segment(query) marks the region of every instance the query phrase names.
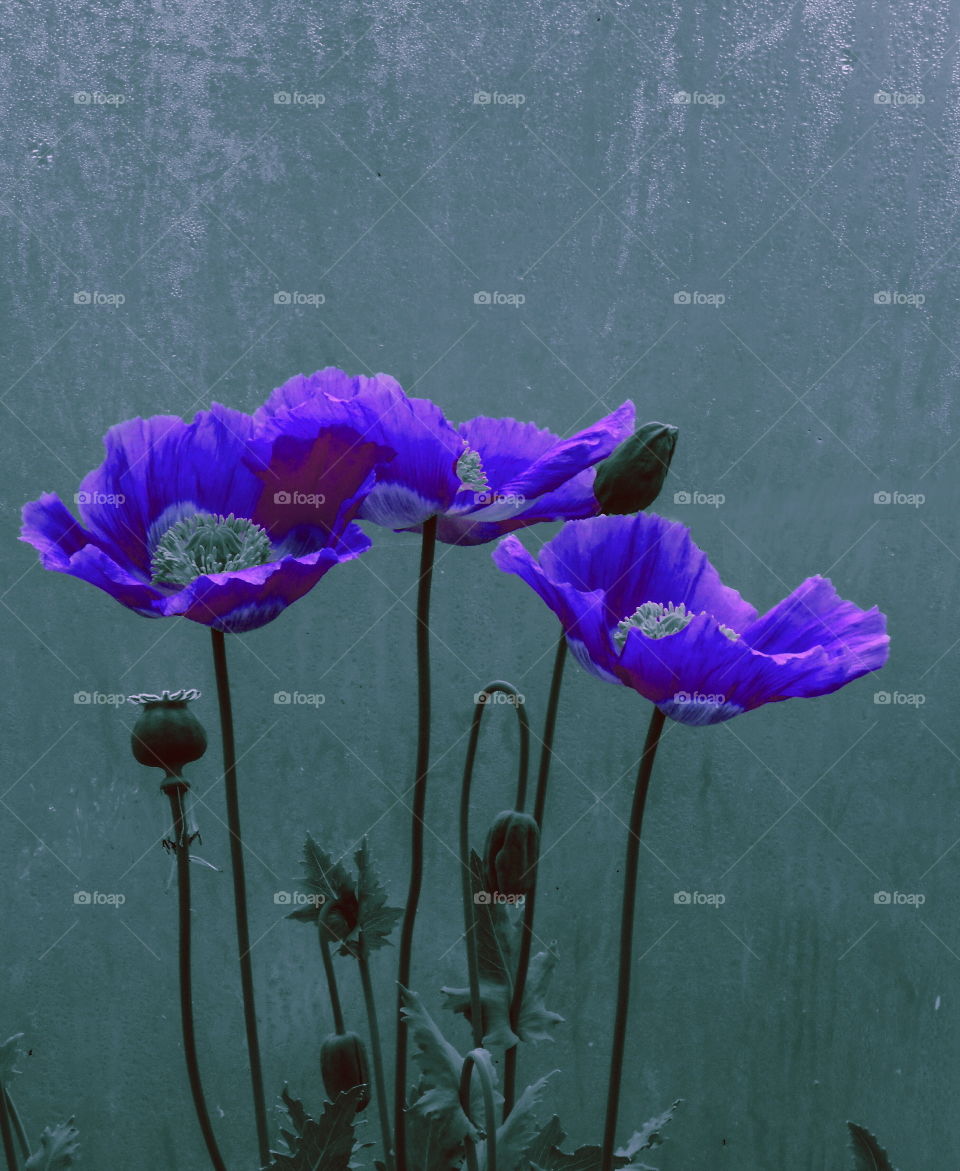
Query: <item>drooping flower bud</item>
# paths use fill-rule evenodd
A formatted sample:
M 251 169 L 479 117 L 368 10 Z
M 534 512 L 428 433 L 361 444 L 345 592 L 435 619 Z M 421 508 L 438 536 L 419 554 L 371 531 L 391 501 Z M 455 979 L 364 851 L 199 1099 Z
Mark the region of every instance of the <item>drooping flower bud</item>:
M 180 777 L 184 765 L 200 758 L 206 752 L 207 738 L 204 728 L 188 708 L 188 702 L 199 697 L 199 691 L 191 689 L 172 692 L 165 691 L 160 695 L 143 694 L 129 697 L 129 701 L 142 705 L 142 711 L 132 731 L 131 746 L 135 759 L 145 766 L 161 768 L 169 775 Z
M 650 422 L 645 424 L 616 448 L 609 457 L 597 465 L 594 492 L 604 514 L 632 514 L 647 508 L 655 501 L 661 490 L 671 462 L 677 441 L 678 431 L 676 427 L 658 422 Z
M 364 1044 L 356 1033 L 348 1031 L 342 1034 L 330 1034 L 323 1042 L 321 1048 L 321 1071 L 325 1089 L 331 1100 L 335 1100 L 338 1094 L 346 1092 L 358 1086 L 366 1087 L 357 1102 L 357 1111 L 363 1110 L 370 1103 L 369 1082 L 369 1067 Z
M 540 837 L 537 822 L 531 815 L 513 810 L 506 810 L 497 815 L 488 831 L 484 851 L 484 872 L 489 891 L 505 895 L 522 896 L 529 894 L 534 884 Z

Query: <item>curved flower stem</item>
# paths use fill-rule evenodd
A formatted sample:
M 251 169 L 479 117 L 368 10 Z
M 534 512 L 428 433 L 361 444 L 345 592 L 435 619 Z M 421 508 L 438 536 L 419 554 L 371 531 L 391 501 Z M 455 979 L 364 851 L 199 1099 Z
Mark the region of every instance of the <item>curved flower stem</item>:
M 627 1024 L 633 957 L 633 932 L 641 830 L 644 810 L 657 748 L 665 721 L 665 714 L 656 706 L 651 716 L 638 772 L 629 824 L 624 871 L 624 886 L 621 921 L 617 999 L 614 1020 L 606 1112 L 600 1165 L 601 1171 L 612 1170 Z
M 18 1171 L 19 1166 L 15 1148 L 10 1116 L 8 1108 L 5 1088 L 0 1095 L 0 1130 L 8 1171 Z
M 345 1026 L 339 994 L 336 975 L 330 952 L 329 933 L 326 927 L 325 917 L 331 903 L 320 915 L 318 925 L 318 937 L 328 990 L 334 1022 L 334 1030 L 337 1035 L 343 1035 L 345 1031 Z
M 480 1078 L 485 1112 L 486 1155 L 484 1171 L 496 1171 L 497 1163 L 497 1125 L 493 1089 L 494 1081 L 489 1051 L 479 1046 L 467 1054 L 462 1065 L 459 1089 L 460 1104 L 463 1111 L 470 1118 L 470 1087 L 472 1074 L 475 1069 Z M 468 1168 L 472 1171 L 477 1170 L 477 1161 L 474 1141 L 468 1137 L 465 1141 Z
M 561 633 L 556 651 L 543 733 L 533 816 L 542 833 L 552 753 L 552 749 L 567 648 L 566 636 Z M 535 868 L 525 901 L 520 950 L 510 1011 L 510 1029 L 516 1034 L 522 1008 L 531 953 L 535 913 L 537 870 Z M 504 1086 L 503 1119 L 508 1118 L 515 1102 L 518 1045 L 507 1049 L 504 1056 Z
M 402 989 L 409 987 L 414 927 L 422 885 L 423 869 L 424 819 L 429 765 L 431 708 L 429 644 L 429 619 L 430 597 L 436 541 L 437 519 L 434 515 L 423 523 L 418 589 L 416 638 L 418 690 L 418 733 L 411 831 L 411 870 L 399 945 L 397 1005 L 396 1016 L 397 1023 L 395 1077 L 395 1152 L 399 1171 L 406 1171 L 405 1120 L 406 1098 L 407 1032 L 401 1010 L 403 1006 Z
M 383 1060 L 379 1028 L 373 986 L 370 973 L 368 951 L 364 937 L 361 932 L 357 956 L 368 1022 L 371 1046 L 371 1056 L 374 1072 L 374 1086 L 377 1102 L 386 1171 L 394 1171 L 395 1166 L 391 1140 L 392 1133 L 389 1119 Z
M 189 840 L 184 813 L 183 796 L 188 786 L 179 778 L 171 777 L 162 787 L 170 801 L 173 819 L 178 885 L 179 955 L 179 977 L 183 1044 L 190 1088 L 198 1121 L 211 1162 L 216 1171 L 227 1171 L 213 1131 L 203 1090 L 198 1063 L 192 997 L 191 928 L 191 878 L 189 852 Z
M 25 1161 L 29 1160 L 31 1154 L 29 1145 L 21 1118 L 9 1091 L 4 1089 L 3 1094 L 9 1116 L 12 1121 L 16 1136 L 21 1149 L 22 1156 Z
M 501 693 L 511 696 L 518 715 L 521 743 L 518 793 L 525 793 L 529 732 L 527 718 L 517 689 L 507 682 L 498 680 L 489 684 L 479 692 L 472 719 L 461 789 L 459 824 L 459 838 L 465 935 L 470 993 L 472 1037 L 476 1048 L 482 1047 L 483 1023 L 479 987 L 479 968 L 475 930 L 473 875 L 469 838 L 470 795 L 482 716 L 491 695 Z
M 247 910 L 246 887 L 238 793 L 234 728 L 224 632 L 211 629 L 212 646 L 218 697 L 223 748 L 225 793 L 230 845 L 238 952 L 245 1026 L 260 1163 L 265 1168 L 270 1161 L 267 1116 L 256 1015 L 249 926 Z

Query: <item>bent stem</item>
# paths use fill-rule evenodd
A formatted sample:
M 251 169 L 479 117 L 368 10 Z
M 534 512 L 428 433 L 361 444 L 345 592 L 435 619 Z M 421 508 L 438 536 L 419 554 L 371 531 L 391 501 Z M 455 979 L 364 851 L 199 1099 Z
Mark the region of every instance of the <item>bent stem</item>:
M 483 1024 L 479 985 L 479 965 L 475 932 L 473 873 L 469 837 L 470 796 L 482 717 L 490 696 L 501 693 L 511 697 L 518 714 L 521 740 L 518 793 L 525 794 L 527 765 L 529 754 L 529 731 L 526 715 L 517 689 L 507 682 L 498 680 L 489 684 L 477 694 L 461 787 L 459 822 L 459 838 L 465 935 L 470 993 L 472 1037 L 475 1047 L 481 1048 L 483 1038 Z
M 227 1171 L 213 1131 L 203 1090 L 198 1063 L 192 997 L 191 915 L 191 880 L 189 850 L 189 838 L 184 813 L 183 796 L 187 789 L 186 782 L 172 776 L 162 787 L 170 801 L 173 820 L 178 886 L 179 964 L 180 997 L 183 1044 L 190 1088 L 198 1121 L 211 1162 L 216 1171 Z
M 402 989 L 410 985 L 413 933 L 422 885 L 423 867 L 424 819 L 429 765 L 431 709 L 429 643 L 429 619 L 430 597 L 436 542 L 437 520 L 436 515 L 423 523 L 418 589 L 416 642 L 418 693 L 418 733 L 411 829 L 411 870 L 399 945 L 397 1006 L 396 1011 L 397 1026 L 395 1064 L 395 1148 L 398 1171 L 406 1171 L 405 1124 L 406 1096 L 407 1033 L 402 1013 Z
M 31 1153 L 23 1124 L 15 1104 L 8 1090 L 4 1089 L 3 1093 L 8 1114 L 13 1124 L 17 1139 L 21 1149 L 22 1156 L 25 1161 L 29 1160 Z
M 8 1108 L 5 1088 L 0 1095 L 0 1130 L 8 1171 L 18 1171 L 18 1165 L 10 1116 Z
M 270 1160 L 266 1105 L 256 1015 L 246 891 L 246 885 L 239 806 L 233 717 L 224 632 L 211 628 L 212 646 L 217 688 L 223 749 L 225 794 L 230 846 L 238 953 L 245 1026 L 258 1145 L 261 1167 L 266 1167 Z
M 629 824 L 624 871 L 624 884 L 620 936 L 618 984 L 613 1031 L 610 1069 L 600 1171 L 611 1171 L 612 1167 L 622 1074 L 633 960 L 633 932 L 639 855 L 643 815 L 655 757 L 665 719 L 664 713 L 655 706 L 650 720 L 638 772 Z
M 345 1028 L 336 975 L 330 952 L 330 946 L 329 937 L 331 933 L 327 927 L 326 917 L 333 904 L 329 904 L 319 916 L 318 925 L 318 937 L 334 1022 L 334 1030 L 337 1035 L 344 1035 Z
M 370 973 L 368 951 L 365 941 L 361 933 L 357 956 L 368 1022 L 371 1046 L 371 1055 L 374 1072 L 374 1086 L 377 1102 L 386 1171 L 394 1171 L 395 1164 L 391 1141 L 391 1127 L 388 1113 L 387 1098 L 381 1042 L 373 987 Z
M 566 635 L 561 633 L 556 650 L 542 741 L 537 783 L 535 794 L 533 816 L 542 834 L 555 730 L 567 648 Z M 515 1035 L 519 1024 L 531 954 L 536 902 L 536 888 L 539 859 L 531 877 L 530 887 L 525 900 L 520 949 L 510 1013 L 510 1026 Z M 516 1092 L 518 1049 L 516 1045 L 505 1051 L 504 1062 L 503 1119 L 507 1119 L 513 1108 Z
M 459 1086 L 460 1105 L 467 1117 L 471 1118 L 470 1083 L 475 1069 L 481 1081 L 485 1117 L 486 1155 L 484 1171 L 497 1171 L 497 1127 L 493 1089 L 494 1082 L 489 1052 L 479 1046 L 467 1054 L 462 1065 Z M 465 1140 L 466 1163 L 469 1171 L 478 1171 L 478 1164 L 475 1141 L 468 1136 Z

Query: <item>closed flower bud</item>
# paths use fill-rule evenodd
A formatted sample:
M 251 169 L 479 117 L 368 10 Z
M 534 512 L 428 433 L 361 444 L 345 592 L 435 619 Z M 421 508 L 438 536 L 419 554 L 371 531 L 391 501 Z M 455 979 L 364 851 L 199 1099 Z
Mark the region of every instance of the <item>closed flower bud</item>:
M 539 828 L 534 818 L 528 814 L 512 810 L 506 810 L 497 815 L 488 832 L 484 850 L 484 872 L 489 891 L 507 895 L 526 896 L 533 887 L 539 850 Z
M 188 709 L 188 702 L 199 696 L 199 692 L 189 691 L 164 692 L 160 695 L 141 695 L 129 697 L 130 701 L 141 704 L 142 711 L 132 731 L 131 744 L 133 755 L 138 762 L 146 766 L 161 768 L 169 775 L 180 776 L 185 765 L 201 757 L 206 752 L 207 738 L 204 728 Z
M 321 1071 L 325 1089 L 331 1100 L 335 1100 L 338 1095 L 359 1086 L 366 1087 L 358 1100 L 357 1111 L 363 1110 L 370 1102 L 368 1063 L 364 1044 L 358 1035 L 352 1032 L 340 1034 L 331 1034 L 323 1041 L 321 1049 Z
M 661 490 L 673 456 L 678 436 L 678 428 L 658 422 L 651 422 L 644 425 L 616 448 L 608 458 L 598 464 L 594 486 L 594 494 L 604 514 L 632 514 L 647 508 L 655 501 Z

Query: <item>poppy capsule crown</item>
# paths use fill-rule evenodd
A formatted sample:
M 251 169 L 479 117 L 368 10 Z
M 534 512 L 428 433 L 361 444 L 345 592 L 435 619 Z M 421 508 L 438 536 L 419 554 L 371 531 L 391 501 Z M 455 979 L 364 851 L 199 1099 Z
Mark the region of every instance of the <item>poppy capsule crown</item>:
M 129 697 L 130 701 L 141 704 L 143 708 L 131 734 L 131 749 L 136 760 L 144 766 L 162 768 L 168 775 L 180 776 L 183 766 L 202 757 L 207 749 L 207 737 L 204 728 L 188 708 L 188 702 L 198 697 L 200 692 L 192 691 L 164 692 L 160 695 L 139 695 Z

